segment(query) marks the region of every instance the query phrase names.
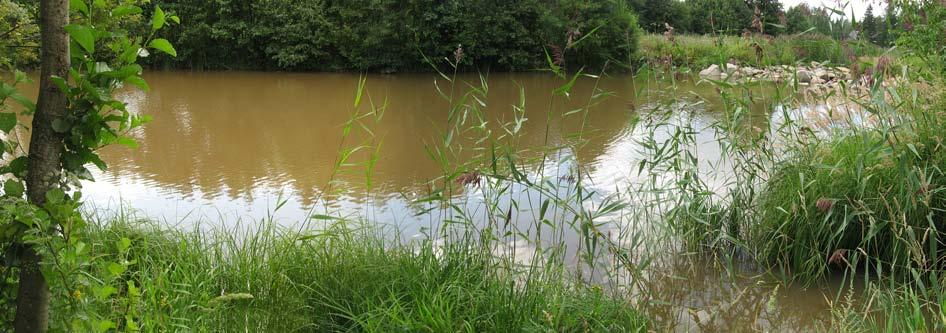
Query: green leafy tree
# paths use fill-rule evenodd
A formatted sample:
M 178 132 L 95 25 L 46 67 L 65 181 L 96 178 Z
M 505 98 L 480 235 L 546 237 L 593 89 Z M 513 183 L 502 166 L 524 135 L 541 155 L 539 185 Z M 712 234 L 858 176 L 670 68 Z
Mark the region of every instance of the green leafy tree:
M 147 89 L 147 84 L 140 76 L 142 69 L 136 61 L 154 50 L 176 56 L 176 51 L 167 40 L 154 37 L 168 22 L 178 20 L 156 8 L 148 25 L 146 37 L 134 37 L 123 27 L 143 12 L 141 8 L 127 3 L 113 7 L 106 1 L 42 0 L 39 4 L 41 34 L 40 91 L 36 104 L 17 93 L 14 86 L 25 81 L 27 76 L 16 71 L 11 84 L 0 82 L 0 129 L 3 133 L 0 172 L 4 177 L 0 202 L 0 240 L 10 249 L 18 271 L 15 319 L 12 326 L 16 332 L 45 332 L 52 321 L 58 331 L 103 331 L 120 327 L 134 331 L 137 327 L 132 308 L 116 312 L 114 319 L 86 316 L 50 321 L 49 304 L 52 297 L 68 299 L 73 311 L 82 307 L 73 295 L 83 290 L 96 296 L 99 302 L 106 302 L 117 289 L 113 284 L 120 280 L 117 276 L 103 280 L 82 275 L 79 270 L 93 260 L 76 237 L 85 225 L 78 211 L 81 200 L 81 180 L 92 180 L 87 164 L 105 169 L 105 164 L 97 155 L 98 149 L 113 143 L 134 145 L 134 141 L 126 136 L 128 131 L 141 125 L 146 119 L 128 112 L 125 104 L 114 97 L 115 90 L 125 83 Z M 17 116 L 6 107 L 8 99 L 16 103 L 32 120 L 28 154 L 23 151 L 12 132 L 19 125 Z M 127 282 L 127 297 L 133 297 L 134 282 Z M 103 265 L 123 265 L 112 262 Z
M 629 2 L 635 12 L 637 13 L 640 26 L 646 31 L 655 32 L 661 32 L 665 30 L 665 24 L 669 24 L 680 31 L 690 31 L 690 8 L 682 2 L 677 0 L 639 0 Z
M 726 34 L 740 34 L 748 27 L 752 20 L 753 13 L 743 0 L 693 0 L 686 3 L 691 7 L 690 11 L 692 16 L 691 32 L 699 34 L 721 33 Z
M 865 15 L 862 20 L 860 29 L 861 35 L 864 39 L 872 42 L 876 42 L 879 35 L 878 32 L 878 25 L 877 18 L 873 14 L 873 8 L 870 4 L 867 8 Z
M 811 15 L 811 9 L 805 4 L 800 4 L 789 9 L 786 13 L 786 19 L 787 23 L 786 30 L 787 33 L 795 34 L 805 32 L 810 30 L 814 27 L 810 19 Z
M 24 66 L 32 66 L 36 64 L 39 58 L 37 40 L 38 42 L 39 27 L 32 18 L 32 14 L 35 10 L 29 7 L 29 4 L 22 4 L 9 0 L 0 0 L 0 66 L 7 67 L 19 65 Z
M 746 6 L 754 11 L 757 7 L 761 14 L 761 22 L 764 28 L 764 33 L 772 35 L 777 35 L 785 32 L 784 15 L 782 4 L 777 0 L 746 0 Z
M 578 0 L 559 0 L 549 16 L 549 20 L 546 38 L 551 47 L 560 49 L 565 64 L 576 69 L 583 67 L 590 68 L 600 68 L 608 64 L 615 66 L 627 65 L 636 54 L 637 40 L 639 33 L 637 19 L 635 15 L 623 0 L 582 1 Z

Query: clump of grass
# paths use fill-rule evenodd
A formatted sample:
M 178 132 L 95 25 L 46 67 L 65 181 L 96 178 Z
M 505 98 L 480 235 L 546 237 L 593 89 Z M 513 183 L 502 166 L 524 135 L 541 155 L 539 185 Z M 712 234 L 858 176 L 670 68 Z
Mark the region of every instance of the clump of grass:
M 758 233 L 762 257 L 790 269 L 801 278 L 821 276 L 832 267 L 855 267 L 859 256 L 879 272 L 908 275 L 911 269 L 942 269 L 940 259 L 946 253 L 942 247 L 946 200 L 946 149 L 943 145 L 941 113 L 909 108 L 909 103 L 903 103 L 907 108 L 898 111 L 905 121 L 833 136 L 823 141 L 817 141 L 795 150 L 793 157 L 777 165 L 759 198 L 759 223 L 755 229 Z
M 125 276 L 140 285 L 144 295 L 137 306 L 151 327 L 161 330 L 240 331 L 439 331 L 643 331 L 649 323 L 624 301 L 582 284 L 566 275 L 561 267 L 553 265 L 540 268 L 520 267 L 495 257 L 479 245 L 460 242 L 437 246 L 428 241 L 413 245 L 381 240 L 377 229 L 355 229 L 339 226 L 315 232 L 298 233 L 265 226 L 245 234 L 185 232 L 162 230 L 148 222 L 117 220 L 93 225 L 84 237 L 90 244 L 92 252 L 106 260 L 118 255 L 110 246 L 125 237 L 133 242 L 128 259 L 133 262 Z M 101 313 L 108 313 L 112 305 L 94 302 Z M 105 273 L 91 266 L 88 273 L 94 277 Z M 60 319 L 71 318 L 69 313 L 55 312 Z

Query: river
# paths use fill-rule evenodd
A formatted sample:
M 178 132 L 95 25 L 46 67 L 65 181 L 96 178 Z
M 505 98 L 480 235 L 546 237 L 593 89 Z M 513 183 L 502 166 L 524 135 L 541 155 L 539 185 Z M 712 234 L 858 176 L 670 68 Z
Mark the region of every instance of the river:
M 367 75 L 359 108 L 354 106 L 360 75 L 235 72 L 150 72 L 145 75 L 151 90 L 121 89 L 119 95 L 132 112 L 153 116 L 153 121 L 132 133 L 140 147 L 111 146 L 100 152 L 109 169 L 92 173 L 97 181 L 84 183 L 85 200 L 95 207 L 126 210 L 179 227 L 207 224 L 226 227 L 236 221 L 272 220 L 282 225 L 298 227 L 315 214 L 364 219 L 393 226 L 405 238 L 429 236 L 442 220 L 415 201 L 430 195 L 446 169 L 432 155 L 443 143 L 450 127 L 449 115 L 467 116 L 464 131 L 458 132 L 455 146 L 467 146 L 447 154 L 456 161 L 483 155 L 484 144 L 475 138 L 486 131 L 498 142 L 514 142 L 515 153 L 522 158 L 524 170 L 553 170 L 541 178 L 569 186 L 579 168 L 586 188 L 599 203 L 640 181 L 639 164 L 647 156 L 640 144 L 649 134 L 641 130 L 641 116 L 662 108 L 676 108 L 695 133 L 694 149 L 701 158 L 700 169 L 709 175 L 722 168 L 718 163 L 719 148 L 708 125 L 725 117 L 717 88 L 685 76 L 678 80 L 627 76 L 581 77 L 566 96 L 553 96 L 553 92 L 568 81 L 543 73 L 491 74 L 486 77 L 465 73 L 453 79 L 430 74 Z M 729 271 L 683 256 L 666 260 L 645 279 L 649 307 L 661 327 L 679 331 L 808 330 L 829 317 L 827 299 L 834 299 L 837 285 L 810 289 L 782 286 L 757 277 L 754 269 Z M 472 185 L 456 193 L 474 219 L 489 220 L 489 209 L 477 207 L 489 194 Z M 516 204 L 517 214 L 508 213 L 506 222 L 527 227 L 536 223 L 536 203 L 525 209 Z M 764 102 L 750 109 L 749 126 L 768 128 L 771 117 Z M 526 192 L 501 199 L 500 207 L 533 198 Z M 361 145 L 342 166 L 336 166 L 341 152 Z M 581 243 L 575 235 L 561 235 L 567 244 Z M 21 87 L 28 96 L 36 95 L 35 84 Z M 355 115 L 362 115 L 347 132 L 344 125 Z M 475 106 L 476 112 L 450 106 L 464 103 Z M 476 87 L 482 94 L 466 94 Z

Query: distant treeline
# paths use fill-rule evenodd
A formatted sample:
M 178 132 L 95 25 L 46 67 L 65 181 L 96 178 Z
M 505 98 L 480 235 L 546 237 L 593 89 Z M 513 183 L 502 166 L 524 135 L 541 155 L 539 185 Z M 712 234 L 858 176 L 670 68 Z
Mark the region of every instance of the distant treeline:
M 639 28 L 635 16 L 624 0 L 307 0 L 161 0 L 152 2 L 182 18 L 182 24 L 171 31 L 169 38 L 177 48 L 179 56 L 171 60 L 162 59 L 152 65 L 160 67 L 206 69 L 253 69 L 322 71 L 361 70 L 387 72 L 431 69 L 428 59 L 445 68 L 449 68 L 444 59 L 459 60 L 463 69 L 524 70 L 548 67 L 549 60 L 575 67 L 602 68 L 607 62 L 619 66 L 631 62 L 636 49 Z
M 787 9 L 777 0 L 629 0 L 630 6 L 637 12 L 641 27 L 650 32 L 664 32 L 669 24 L 678 33 L 739 35 L 747 32 L 774 35 L 806 33 L 817 33 L 837 39 L 853 39 L 867 40 L 882 46 L 887 46 L 895 40 L 892 31 L 899 25 L 896 14 L 889 11 L 881 16 L 875 13 L 870 5 L 864 18 L 853 21 L 849 18 L 842 17 L 842 13 L 851 15 L 850 8 L 813 8 L 804 3 Z
M 154 57 L 144 62 L 155 68 L 284 70 L 289 71 L 371 71 L 384 72 L 430 70 L 432 61 L 442 69 L 449 69 L 448 61 L 460 60 L 460 70 L 528 70 L 548 67 L 549 61 L 573 68 L 599 69 L 607 64 L 611 68 L 626 68 L 648 55 L 638 52 L 639 29 L 662 34 L 671 26 L 677 34 L 712 34 L 741 35 L 746 33 L 772 35 L 812 33 L 839 39 L 866 39 L 880 45 L 890 45 L 897 18 L 893 12 L 875 16 L 871 10 L 863 21 L 853 22 L 828 9 L 813 9 L 803 4 L 787 10 L 776 0 L 337 0 L 129 0 L 103 0 L 111 4 L 134 2 L 145 7 L 157 5 L 181 18 L 181 23 L 162 33 L 178 50 L 178 58 Z M 38 58 L 37 0 L 0 0 L 0 65 L 33 66 Z M 129 30 L 144 27 L 148 17 L 130 17 L 124 23 Z

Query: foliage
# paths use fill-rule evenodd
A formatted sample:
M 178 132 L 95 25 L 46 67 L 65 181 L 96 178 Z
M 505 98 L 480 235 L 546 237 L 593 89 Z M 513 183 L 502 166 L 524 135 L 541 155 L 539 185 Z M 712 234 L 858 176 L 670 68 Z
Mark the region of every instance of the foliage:
M 635 12 L 638 14 L 640 26 L 645 30 L 649 32 L 661 32 L 665 30 L 665 23 L 681 31 L 689 31 L 691 24 L 690 16 L 692 10 L 694 15 L 703 14 L 695 11 L 698 8 L 691 8 L 686 2 L 675 0 L 636 0 L 630 2 Z
M 691 28 L 690 32 L 697 34 L 713 34 L 717 33 L 733 35 L 740 34 L 748 27 L 752 20 L 753 11 L 741 0 L 696 0 L 686 2 L 693 8 L 690 10 L 692 19 Z
M 69 320 L 53 322 L 61 329 L 97 332 L 119 327 L 132 329 L 139 318 L 134 308 L 122 305 L 136 297 L 134 284 L 121 279 L 121 272 L 130 264 L 126 261 L 99 261 L 87 251 L 86 244 L 78 236 L 86 225 L 78 212 L 81 201 L 80 180 L 92 180 L 87 164 L 103 169 L 107 166 L 97 155 L 98 149 L 113 143 L 134 146 L 134 141 L 126 136 L 127 132 L 141 125 L 147 118 L 133 114 L 126 109 L 126 104 L 114 97 L 114 91 L 126 83 L 147 90 L 147 84 L 140 76 L 142 69 L 136 61 L 150 52 L 163 52 L 173 56 L 176 52 L 167 40 L 154 37 L 164 26 L 180 21 L 176 16 L 168 16 L 158 8 L 154 9 L 150 22 L 140 30 L 148 31 L 144 37 L 133 37 L 120 22 L 135 22 L 142 9 L 129 3 L 111 7 L 104 1 L 85 2 L 71 1 L 72 23 L 62 28 L 69 34 L 71 66 L 68 78 L 52 76 L 51 81 L 66 95 L 68 104 L 63 117 L 53 119 L 52 128 L 63 135 L 60 164 L 62 177 L 54 180 L 56 186 L 45 194 L 45 202 L 41 207 L 28 202 L 24 195 L 24 180 L 28 162 L 25 150 L 20 147 L 13 129 L 25 127 L 14 112 L 0 112 L 0 130 L 4 131 L 2 172 L 5 176 L 0 214 L 0 227 L 3 231 L 1 242 L 7 250 L 8 264 L 14 261 L 18 244 L 29 244 L 44 257 L 42 271 L 56 299 L 69 300 L 63 306 L 77 315 Z M 16 93 L 14 85 L 27 79 L 23 73 L 15 72 L 12 84 L 0 83 L 0 106 L 11 107 L 6 102 L 8 98 L 19 104 L 22 115 L 32 115 L 35 110 L 33 102 Z M 112 303 L 117 311 L 99 316 L 84 312 L 87 303 L 80 300 L 79 294 L 93 295 L 95 301 Z M 95 278 L 78 273 L 87 265 L 102 265 L 112 273 Z M 15 272 L 14 265 L 3 270 L 5 280 Z M 112 296 L 119 289 L 126 290 L 123 298 L 117 299 Z M 126 251 L 131 244 L 122 243 L 119 250 Z M 10 299 L 1 303 L 12 304 Z
M 39 28 L 32 18 L 32 13 L 36 8 L 30 8 L 28 3 L 21 3 L 11 0 L 0 0 L 0 67 L 6 68 L 10 67 L 35 65 L 38 60 L 38 48 L 36 44 L 38 40 Z
M 946 6 L 936 1 L 922 1 L 918 2 L 906 1 L 897 2 L 901 9 L 902 30 L 895 44 L 907 49 L 912 57 L 922 62 L 921 67 L 929 67 L 940 73 L 946 73 L 946 37 Z
M 809 61 L 826 62 L 837 65 L 848 65 L 852 63 L 851 54 L 866 56 L 876 56 L 882 53 L 881 49 L 869 43 L 854 41 L 840 43 L 826 36 L 811 33 L 800 35 L 788 35 L 776 37 L 771 39 L 758 37 L 746 38 L 730 36 L 704 36 L 684 35 L 675 37 L 675 42 L 668 41 L 664 36 L 646 35 L 641 38 L 640 53 L 644 61 L 657 65 L 668 59 L 677 67 L 686 67 L 699 70 L 713 64 L 732 62 L 755 66 L 788 65 Z M 762 52 L 761 58 L 754 49 L 757 44 Z
M 617 0 L 576 1 L 560 0 L 546 3 L 535 0 L 519 1 L 438 1 L 422 0 L 400 1 L 387 0 L 329 1 L 217 1 L 211 6 L 197 0 L 171 0 L 157 2 L 170 11 L 194 20 L 172 30 L 170 40 L 182 50 L 180 56 L 173 60 L 161 59 L 151 64 L 158 66 L 209 69 L 251 69 L 320 71 L 361 70 L 387 72 L 429 70 L 428 58 L 438 63 L 462 47 L 465 56 L 460 62 L 466 69 L 531 70 L 546 65 L 544 49 L 553 44 L 561 47 L 569 28 L 589 33 L 603 23 L 602 34 L 576 57 L 576 66 L 601 67 L 605 60 L 627 61 L 634 48 L 627 45 L 637 34 L 632 14 Z

